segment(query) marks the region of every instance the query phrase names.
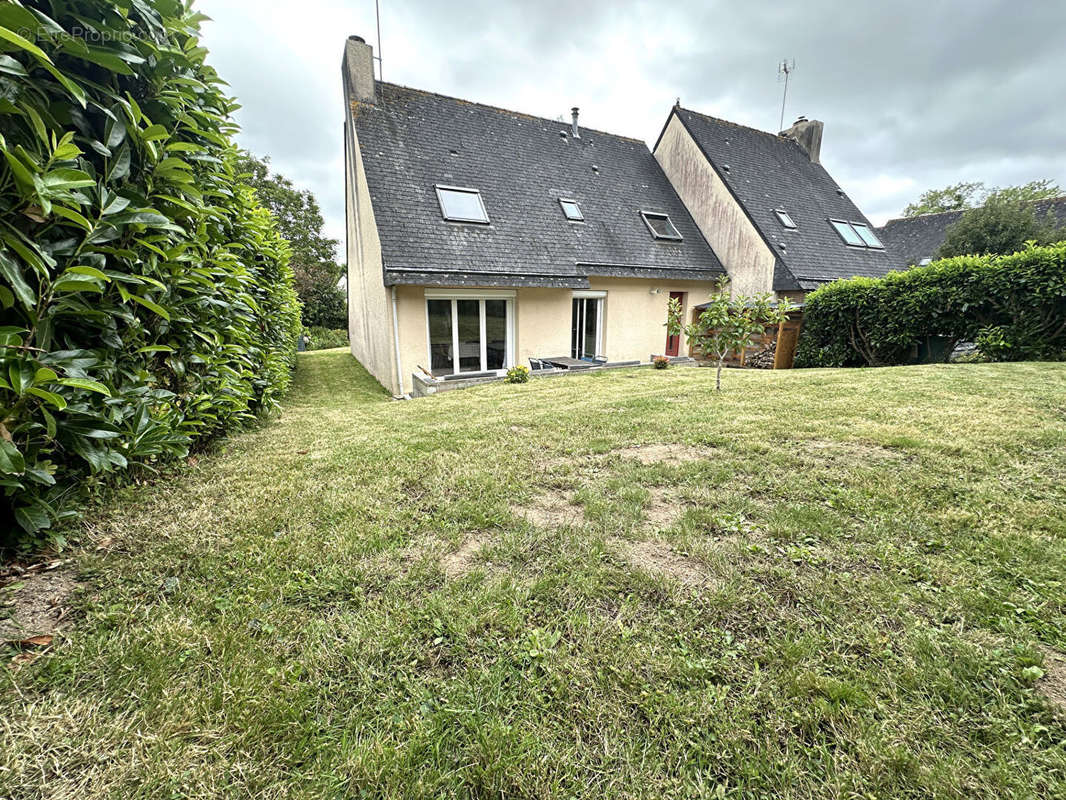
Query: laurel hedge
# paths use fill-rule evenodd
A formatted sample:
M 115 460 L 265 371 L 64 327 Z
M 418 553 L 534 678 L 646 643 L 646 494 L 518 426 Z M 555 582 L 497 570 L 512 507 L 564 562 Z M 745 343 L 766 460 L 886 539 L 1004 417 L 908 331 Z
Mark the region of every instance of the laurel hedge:
M 273 407 L 289 382 L 300 323 L 286 243 L 236 171 L 234 108 L 198 42 L 200 16 L 181 0 L 0 2 L 0 400 L 0 545 L 32 545 L 59 536 L 56 523 L 75 514 L 87 495 L 101 486 L 186 455 L 190 448 L 253 420 Z
M 958 341 L 973 341 L 986 358 L 997 361 L 1062 359 L 1066 354 L 1066 242 L 1042 247 L 1028 246 L 1025 250 L 1006 256 L 965 256 L 946 259 L 877 279 L 859 278 L 834 282 L 808 295 L 795 365 L 811 367 L 878 366 L 912 363 L 918 359 L 920 348 L 929 348 L 936 340 L 945 359 Z

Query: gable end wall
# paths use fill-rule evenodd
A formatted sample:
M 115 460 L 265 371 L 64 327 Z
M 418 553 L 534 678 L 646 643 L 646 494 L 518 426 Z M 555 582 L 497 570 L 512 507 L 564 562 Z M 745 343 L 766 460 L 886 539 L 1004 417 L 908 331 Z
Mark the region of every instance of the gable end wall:
M 773 281 L 775 257 L 729 189 L 724 183 L 676 114 L 672 116 L 655 148 L 654 155 L 711 247 L 722 261 L 731 279 L 731 290 L 734 295 L 749 295 L 773 291 Z
M 351 115 L 348 118 L 345 140 L 347 255 L 347 269 L 349 293 L 348 318 L 351 353 L 381 384 L 394 394 L 401 394 L 403 390 L 397 377 L 393 331 L 391 296 L 385 285 L 381 246 L 358 140 Z

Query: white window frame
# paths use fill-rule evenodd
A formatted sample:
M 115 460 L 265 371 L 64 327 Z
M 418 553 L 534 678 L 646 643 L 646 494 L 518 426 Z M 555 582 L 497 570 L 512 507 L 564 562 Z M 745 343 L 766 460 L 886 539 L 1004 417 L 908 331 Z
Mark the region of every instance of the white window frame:
M 451 300 L 452 342 L 453 351 L 451 375 L 472 374 L 459 372 L 459 356 L 457 300 L 479 300 L 479 308 L 480 368 L 477 373 L 492 372 L 498 375 L 504 375 L 515 363 L 515 316 L 514 307 L 516 292 L 512 290 L 468 290 L 458 289 L 440 290 L 426 289 L 424 293 L 424 310 L 426 321 L 426 349 L 428 368 L 432 372 L 432 350 L 428 300 Z M 484 300 L 505 300 L 506 316 L 506 338 L 504 366 L 499 370 L 487 370 L 486 312 Z
M 606 302 L 607 292 L 602 290 L 574 290 L 572 293 L 572 301 L 576 299 L 593 299 L 599 301 L 598 306 L 595 353 L 592 358 L 596 358 L 605 356 L 603 349 L 603 335 L 604 319 L 606 311 Z M 573 349 L 573 342 L 571 342 L 571 349 Z M 573 320 L 570 327 L 573 328 Z M 572 309 L 573 302 L 570 303 Z
M 559 200 L 560 208 L 564 214 L 564 218 L 569 222 L 574 223 L 583 223 L 585 220 L 580 204 L 575 200 L 571 198 L 561 198 Z M 572 204 L 576 210 L 578 217 L 570 217 L 567 213 L 566 208 L 566 204 Z
M 654 239 L 664 241 L 674 241 L 678 242 L 683 241 L 683 237 L 670 217 L 669 213 L 661 212 L 655 212 L 644 210 L 639 212 L 644 223 Z M 674 233 L 674 235 L 660 235 L 654 228 L 649 220 L 649 216 L 658 219 L 663 219 Z
M 474 188 L 435 184 L 434 187 L 442 217 L 446 221 L 479 224 L 490 224 L 491 220 L 489 216 L 482 196 L 480 190 Z M 483 214 L 483 219 L 449 216 L 445 208 L 444 200 L 442 195 L 442 191 L 448 191 L 460 193 L 473 194 L 477 199 Z
M 798 226 L 788 211 L 782 208 L 777 208 L 773 210 L 780 223 L 785 229 L 794 230 L 798 229 Z

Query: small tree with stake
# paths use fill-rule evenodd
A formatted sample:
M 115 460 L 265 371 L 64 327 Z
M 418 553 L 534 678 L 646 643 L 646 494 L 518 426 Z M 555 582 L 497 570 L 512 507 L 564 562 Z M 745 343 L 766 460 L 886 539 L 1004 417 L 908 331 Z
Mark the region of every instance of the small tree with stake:
M 770 294 L 730 297 L 727 277 L 718 282 L 706 306 L 694 322 L 687 325 L 683 323 L 681 306 L 678 300 L 672 299 L 669 304 L 667 328 L 670 335 L 685 335 L 691 349 L 701 351 L 717 360 L 716 391 L 721 391 L 721 377 L 725 359 L 732 353 L 754 345 L 753 337 L 770 326 L 779 324 L 786 319 L 793 306 L 786 298 L 775 305 Z

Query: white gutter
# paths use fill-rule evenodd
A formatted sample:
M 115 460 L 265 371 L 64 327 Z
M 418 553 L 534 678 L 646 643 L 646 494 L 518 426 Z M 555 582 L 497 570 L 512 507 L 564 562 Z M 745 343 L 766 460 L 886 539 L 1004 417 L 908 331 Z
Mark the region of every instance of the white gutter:
M 396 286 L 394 284 L 391 288 L 391 296 L 393 323 L 393 329 L 396 367 L 397 371 L 398 391 L 398 396 L 406 396 L 403 390 L 403 372 L 399 339 L 397 300 Z

